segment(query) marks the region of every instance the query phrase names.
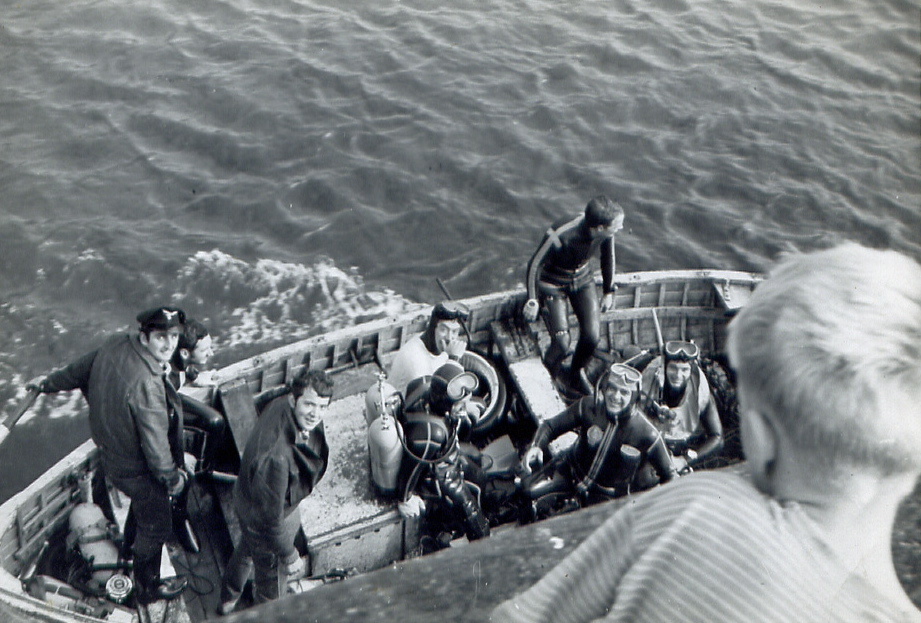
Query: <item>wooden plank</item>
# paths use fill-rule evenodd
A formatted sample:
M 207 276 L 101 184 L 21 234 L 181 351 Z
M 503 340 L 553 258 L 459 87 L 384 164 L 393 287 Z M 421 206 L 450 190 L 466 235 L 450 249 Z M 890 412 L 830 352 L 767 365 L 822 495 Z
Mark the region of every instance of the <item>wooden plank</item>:
M 406 553 L 412 546 L 407 547 L 404 543 L 404 521 L 396 510 L 391 510 L 383 514 L 367 519 L 359 524 L 335 531 L 320 538 L 308 539 L 308 550 L 311 575 L 322 575 L 335 570 L 369 572 L 403 559 Z M 419 536 L 418 528 L 412 537 L 418 544 Z
M 249 384 L 244 381 L 237 381 L 221 387 L 219 391 L 220 401 L 238 452 L 241 456 L 258 416 Z
M 182 575 L 186 575 L 189 581 L 189 588 L 183 593 L 182 598 L 192 621 L 202 621 L 214 617 L 220 602 L 220 587 L 225 563 L 232 551 L 231 541 L 216 496 L 212 491 L 220 488 L 231 489 L 227 485 L 217 484 L 213 487 L 196 482 L 190 492 L 188 501 L 189 517 L 198 537 L 201 549 L 198 554 L 190 553 L 179 547 L 169 547 L 169 555 L 174 567 Z
M 509 378 L 528 415 L 537 423 L 556 415 L 566 408 L 566 404 L 561 397 L 549 372 L 544 365 L 539 354 L 540 350 L 532 336 L 525 334 L 506 323 L 494 322 L 491 328 L 500 356 L 506 364 Z M 574 433 L 567 433 L 552 442 L 550 447 L 551 453 L 555 454 L 570 446 L 576 438 Z

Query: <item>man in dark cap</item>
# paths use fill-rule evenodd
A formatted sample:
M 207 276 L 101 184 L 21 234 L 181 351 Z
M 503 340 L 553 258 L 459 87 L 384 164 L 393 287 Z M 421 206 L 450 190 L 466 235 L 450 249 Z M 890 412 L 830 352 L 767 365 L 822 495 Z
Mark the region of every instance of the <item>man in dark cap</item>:
M 526 283 L 528 298 L 523 309 L 523 316 L 528 323 L 536 320 L 542 303 L 546 309 L 548 327 L 552 342 L 545 355 L 545 361 L 551 373 L 565 382 L 568 390 L 584 394 L 590 394 L 593 388 L 584 373 L 584 368 L 590 361 L 600 338 L 600 313 L 613 308 L 616 287 L 613 281 L 615 270 L 615 233 L 624 227 L 624 211 L 620 204 L 601 194 L 590 201 L 582 214 L 555 222 L 546 232 L 528 264 Z M 579 322 L 579 339 L 568 370 L 564 370 L 562 365 L 571 345 L 566 300 L 568 299 Z M 600 254 L 603 299 L 599 302 L 590 261 L 595 252 Z
M 89 353 L 33 385 L 44 393 L 81 389 L 89 405 L 89 421 L 93 440 L 100 450 L 102 465 L 107 480 L 130 498 L 129 525 L 137 525 L 132 547 L 138 604 L 145 605 L 160 599 L 171 599 L 179 596 L 186 586 L 185 578 L 160 579 L 161 554 L 164 543 L 172 537 L 171 499 L 184 491 L 189 478 L 182 467 L 182 411 L 178 394 L 166 376 L 170 369 L 169 362 L 176 348 L 185 318 L 184 311 L 173 307 L 157 307 L 138 314 L 139 331 L 134 334 L 122 334 L 111 337 L 98 349 Z
M 276 398 L 264 408 L 246 444 L 233 494 L 235 511 L 240 522 L 241 539 L 225 569 L 219 613 L 225 616 L 235 609 L 251 571 L 254 566 L 254 599 L 257 604 L 276 599 L 286 593 L 288 579 L 303 573 L 306 564 L 293 543 L 300 527 L 299 503 L 311 493 L 326 471 L 329 453 L 322 416 L 329 406 L 334 384 L 324 371 L 303 369 L 292 381 L 288 392 Z

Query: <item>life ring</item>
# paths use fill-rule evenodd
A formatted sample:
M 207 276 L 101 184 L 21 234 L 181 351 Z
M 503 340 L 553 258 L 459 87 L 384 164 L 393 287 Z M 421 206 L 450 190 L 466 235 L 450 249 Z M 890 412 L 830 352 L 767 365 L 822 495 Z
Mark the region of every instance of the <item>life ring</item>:
M 507 390 L 504 381 L 495 368 L 486 358 L 472 351 L 467 350 L 461 358 L 460 362 L 464 369 L 475 374 L 480 382 L 475 395 L 483 399 L 487 403 L 483 414 L 474 426 L 471 434 L 481 436 L 489 433 L 500 420 L 505 410 L 507 398 Z

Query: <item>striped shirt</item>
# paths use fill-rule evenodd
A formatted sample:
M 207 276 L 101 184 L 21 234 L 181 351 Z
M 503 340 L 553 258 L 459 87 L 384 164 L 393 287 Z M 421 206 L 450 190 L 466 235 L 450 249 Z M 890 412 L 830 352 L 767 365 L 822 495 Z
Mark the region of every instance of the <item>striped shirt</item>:
M 745 476 L 731 473 L 699 472 L 635 498 L 613 515 L 569 556 L 530 589 L 498 606 L 490 620 L 499 623 L 518 621 L 556 623 L 597 621 L 701 623 L 762 622 L 844 623 L 921 620 L 921 612 L 888 598 L 845 566 L 822 535 L 821 528 L 795 503 L 781 503 L 758 492 Z

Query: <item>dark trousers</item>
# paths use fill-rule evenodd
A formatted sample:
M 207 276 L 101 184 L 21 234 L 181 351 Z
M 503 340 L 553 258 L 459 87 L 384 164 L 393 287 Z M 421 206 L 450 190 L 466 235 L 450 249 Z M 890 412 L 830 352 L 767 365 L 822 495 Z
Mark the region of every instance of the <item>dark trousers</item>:
M 282 555 L 266 545 L 253 531 L 242 525 L 241 539 L 234 551 L 225 570 L 221 592 L 221 602 L 236 601 L 240 598 L 250 574 L 254 569 L 254 602 L 258 604 L 276 599 L 285 594 L 287 589 L 287 562 Z M 285 530 L 291 537 L 292 547 L 300 524 L 300 513 L 296 510 L 285 519 Z
M 129 477 L 119 477 L 110 473 L 106 476 L 112 484 L 127 495 L 131 501 L 125 529 L 125 539 L 130 543 L 134 559 L 135 579 L 142 591 L 149 591 L 156 587 L 160 580 L 159 572 L 163 545 L 172 537 L 172 504 L 164 486 L 148 475 Z
M 571 339 L 569 332 L 567 298 L 570 303 L 579 323 L 579 338 L 572 360 L 571 369 L 574 376 L 589 363 L 600 339 L 600 305 L 594 282 L 578 288 L 558 287 L 542 284 L 541 289 L 548 316 L 548 323 L 552 341 L 546 356 L 548 366 L 553 374 L 558 374 L 560 364 L 568 352 Z

